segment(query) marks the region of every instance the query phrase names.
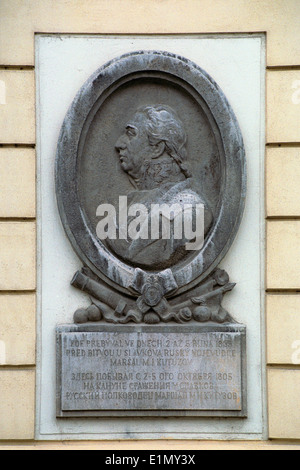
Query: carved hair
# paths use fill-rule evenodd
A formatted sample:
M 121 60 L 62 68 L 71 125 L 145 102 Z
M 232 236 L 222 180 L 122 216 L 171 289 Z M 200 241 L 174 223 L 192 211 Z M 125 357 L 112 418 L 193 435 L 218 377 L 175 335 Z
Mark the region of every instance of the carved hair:
M 154 105 L 152 106 L 145 106 L 138 109 L 137 112 L 142 113 L 147 117 L 146 129 L 148 136 L 150 145 L 155 145 L 163 141 L 165 145 L 165 150 L 179 166 L 186 178 L 192 177 L 185 163 L 187 156 L 186 143 L 187 137 L 182 123 L 173 109 L 166 105 Z

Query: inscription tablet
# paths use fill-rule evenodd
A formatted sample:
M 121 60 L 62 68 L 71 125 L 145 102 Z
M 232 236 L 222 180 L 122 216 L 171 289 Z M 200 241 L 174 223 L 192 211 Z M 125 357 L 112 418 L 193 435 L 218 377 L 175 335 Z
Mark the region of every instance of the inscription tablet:
M 212 325 L 187 327 L 165 326 L 156 327 L 144 326 L 138 331 L 125 327 L 101 327 L 92 324 L 89 331 L 80 331 L 80 327 L 69 326 L 59 327 L 57 331 L 58 365 L 58 373 L 61 378 L 58 388 L 58 416 L 91 416 L 105 414 L 114 415 L 114 412 L 125 414 L 148 415 L 176 415 L 180 412 L 189 415 L 234 416 L 244 416 L 245 410 L 243 391 L 245 384 L 243 359 L 245 355 L 245 328 L 235 324 L 221 327 Z

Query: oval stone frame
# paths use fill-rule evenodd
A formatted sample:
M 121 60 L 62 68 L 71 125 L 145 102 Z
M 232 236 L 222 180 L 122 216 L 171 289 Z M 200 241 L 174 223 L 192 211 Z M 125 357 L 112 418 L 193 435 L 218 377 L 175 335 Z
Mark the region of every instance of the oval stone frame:
M 75 251 L 82 261 L 86 265 L 101 279 L 123 293 L 133 294 L 127 290 L 132 283 L 136 273 L 135 268 L 118 259 L 90 230 L 85 214 L 80 205 L 78 190 L 78 162 L 81 157 L 85 137 L 89 126 L 104 100 L 120 86 L 138 78 L 153 76 L 182 86 L 197 101 L 204 111 L 210 124 L 218 145 L 221 163 L 221 198 L 214 224 L 200 252 L 191 260 L 186 263 L 170 267 L 178 287 L 176 296 L 190 289 L 205 279 L 220 262 L 230 248 L 239 227 L 244 208 L 246 189 L 246 167 L 245 154 L 242 136 L 237 120 L 224 94 L 212 78 L 196 64 L 185 58 L 168 52 L 154 51 L 136 51 L 117 58 L 100 67 L 88 80 L 79 91 L 66 115 L 59 138 L 56 157 L 56 192 L 59 211 L 65 231 Z

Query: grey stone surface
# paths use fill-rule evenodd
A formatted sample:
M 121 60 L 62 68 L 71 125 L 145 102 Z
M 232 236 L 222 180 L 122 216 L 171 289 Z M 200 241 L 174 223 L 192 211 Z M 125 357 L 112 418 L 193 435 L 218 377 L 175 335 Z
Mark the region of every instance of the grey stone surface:
M 210 323 L 203 325 L 186 325 L 142 326 L 136 327 L 92 324 L 79 326 L 66 325 L 57 327 L 57 417 L 117 416 L 225 416 L 246 417 L 246 328 L 240 325 L 230 324 L 219 326 Z

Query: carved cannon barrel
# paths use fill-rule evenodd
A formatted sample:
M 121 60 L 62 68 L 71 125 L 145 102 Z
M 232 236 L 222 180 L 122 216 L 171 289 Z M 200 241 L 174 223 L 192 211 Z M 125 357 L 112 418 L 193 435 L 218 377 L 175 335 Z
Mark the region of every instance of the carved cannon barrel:
M 134 300 L 128 299 L 124 300 L 124 297 L 107 287 L 90 278 L 80 271 L 77 271 L 74 276 L 71 282 L 71 285 L 87 293 L 93 297 L 106 304 L 115 310 L 118 310 L 121 314 L 120 310 L 126 313 L 130 309 L 136 307 Z

